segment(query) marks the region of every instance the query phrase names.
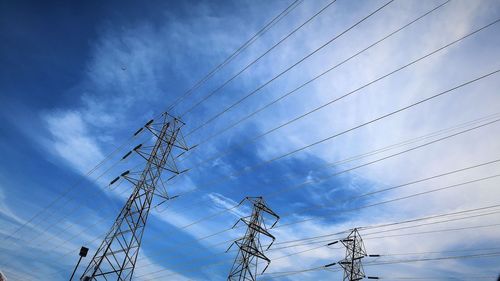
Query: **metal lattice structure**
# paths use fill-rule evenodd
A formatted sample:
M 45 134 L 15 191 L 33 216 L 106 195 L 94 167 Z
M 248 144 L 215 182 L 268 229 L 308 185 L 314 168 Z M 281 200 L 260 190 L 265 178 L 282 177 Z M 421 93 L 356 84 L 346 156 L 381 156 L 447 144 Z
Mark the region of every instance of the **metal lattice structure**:
M 161 182 L 162 172 L 167 171 L 175 175 L 180 173 L 175 164 L 173 154 L 174 150 L 179 149 L 183 151 L 188 150 L 180 131 L 184 123 L 178 119 L 164 112 L 159 121 L 150 121 L 135 133 L 136 135 L 144 129 L 148 130 L 154 137 L 154 146 L 137 145 L 131 152 L 126 154 L 123 158 L 127 157 L 133 151 L 137 153 L 147 161 L 139 177 L 135 179 L 129 171 L 123 172 L 121 176 L 112 181 L 111 184 L 122 178 L 132 183 L 134 187 L 133 191 L 103 241 L 85 270 L 80 280 L 86 281 L 107 280 L 130 281 L 132 277 L 149 213 L 157 187 Z M 165 201 L 169 199 L 166 194 L 160 195 Z
M 247 197 L 240 202 L 241 205 L 245 200 L 252 204 L 252 212 L 250 216 L 244 217 L 237 221 L 233 228 L 241 222 L 243 222 L 247 227 L 244 237 L 237 240 L 230 246 L 228 250 L 235 244 L 238 248 L 238 252 L 228 276 L 228 281 L 255 281 L 258 273 L 258 263 L 260 259 L 268 263 L 261 273 L 265 271 L 270 264 L 271 260 L 265 256 L 262 244 L 261 243 L 261 236 L 270 241 L 266 249 L 266 250 L 270 248 L 275 239 L 273 235 L 269 233 L 265 220 L 265 217 L 270 217 L 273 221 L 273 222 L 269 229 L 273 228 L 279 220 L 279 216 L 268 207 L 262 197 Z
M 362 259 L 367 256 L 363 241 L 356 227 L 345 239 L 340 240 L 346 249 L 345 258 L 337 263 L 344 269 L 343 281 L 351 281 L 362 280 L 365 276 L 362 264 Z

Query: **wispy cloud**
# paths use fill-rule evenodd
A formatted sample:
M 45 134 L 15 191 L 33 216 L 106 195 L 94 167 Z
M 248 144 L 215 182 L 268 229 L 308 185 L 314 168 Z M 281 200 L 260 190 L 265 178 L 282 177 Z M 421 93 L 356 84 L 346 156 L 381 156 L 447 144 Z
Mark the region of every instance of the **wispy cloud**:
M 167 184 L 173 188 L 173 195 L 192 192 L 173 201 L 164 212 L 152 211 L 152 226 L 157 236 L 143 244 L 144 263 L 152 265 L 147 269 L 137 269 L 137 276 L 168 268 L 169 263 L 160 264 L 153 252 L 188 244 L 195 246 L 191 257 L 196 257 L 201 250 L 218 253 L 226 249 L 228 245 L 210 246 L 239 236 L 238 230 L 225 232 L 210 238 L 205 237 L 231 227 L 238 218 L 248 213 L 248 208 L 237 209 L 194 224 L 192 222 L 234 206 L 247 195 L 269 194 L 281 188 L 308 181 L 309 185 L 269 200 L 270 206 L 285 213 L 282 223 L 311 219 L 307 222 L 272 230 L 278 242 L 337 232 L 358 226 L 389 222 L 436 213 L 493 204 L 500 195 L 496 180 L 412 198 L 344 214 L 343 209 L 403 196 L 493 173 L 499 169 L 496 165 L 415 185 L 346 204 L 334 203 L 340 199 L 496 158 L 500 155 L 500 127 L 494 125 L 333 178 L 323 182 L 322 177 L 396 151 L 400 148 L 326 169 L 317 169 L 329 163 L 344 159 L 497 112 L 500 102 L 496 91 L 500 80 L 493 77 L 436 100 L 317 145 L 219 183 L 217 179 L 308 145 L 329 136 L 498 68 L 499 48 L 498 27 L 492 27 L 416 64 L 250 143 L 245 143 L 223 157 L 212 160 Z M 206 4 L 193 5 L 190 16 L 184 19 L 166 12 L 164 21 L 160 23 L 143 20 L 125 27 L 105 26 L 91 45 L 91 54 L 81 80 L 72 90 L 80 99 L 76 105 L 46 111 L 42 114 L 45 127 L 40 142 L 47 152 L 57 156 L 83 175 L 146 121 L 186 89 L 212 65 L 233 49 L 250 32 L 233 26 L 252 26 L 265 17 L 259 11 L 278 8 L 279 4 L 258 2 L 231 16 L 213 16 L 217 8 Z M 181 165 L 188 168 L 244 140 L 254 137 L 359 87 L 499 17 L 496 2 L 452 1 L 439 10 L 349 62 L 195 150 Z M 400 27 L 441 2 L 395 1 L 376 16 L 346 34 L 246 100 L 188 138 L 192 145 L 222 129 Z M 188 130 L 195 128 L 310 52 L 380 5 L 381 1 L 353 3 L 338 1 L 330 10 L 274 50 L 185 118 Z M 177 108 L 175 113 L 182 112 L 264 51 L 318 9 L 319 3 L 305 1 L 302 5 Z M 438 235 L 410 236 L 400 239 L 366 239 L 367 248 L 372 252 L 441 251 L 457 247 L 466 240 L 471 246 L 484 240 L 497 241 L 493 231 L 447 233 L 445 239 Z M 341 258 L 343 249 L 322 248 L 284 257 L 311 247 L 298 246 L 268 252 L 274 258 L 283 257 L 271 263 L 270 272 L 291 270 L 317 266 Z M 433 271 L 465 274 L 478 269 L 481 265 L 449 262 L 430 266 L 409 265 L 393 272 L 422 274 Z M 4 196 L 0 192 L 0 211 L 17 225 L 24 220 L 15 216 L 15 210 L 6 206 Z M 111 192 L 111 200 L 120 205 L 128 195 L 120 187 Z M 286 277 L 290 280 L 322 279 L 328 272 Z M 203 280 L 197 274 L 187 274 L 174 280 Z M 500 218 L 496 215 L 473 220 L 477 225 Z M 117 173 L 140 160 L 131 160 L 110 172 Z M 77 241 L 91 241 L 98 231 L 88 233 Z M 162 240 L 163 235 L 180 236 L 179 240 Z M 310 204 L 325 205 L 325 208 L 306 209 Z M 84 226 L 77 226 L 70 232 L 77 235 Z M 95 207 L 96 217 L 102 219 L 104 215 Z M 446 271 L 449 265 L 463 270 Z M 148 135 L 134 141 L 149 141 Z M 65 237 L 55 237 L 56 241 L 63 243 Z M 382 268 L 379 273 L 390 274 L 389 270 Z M 98 184 L 106 185 L 103 178 Z
M 104 158 L 103 154 L 99 145 L 89 130 L 87 123 L 83 120 L 82 115 L 78 112 L 71 111 L 54 113 L 45 117 L 48 129 L 51 135 L 51 139 L 47 144 L 47 150 L 61 157 L 83 174 L 95 166 L 97 161 Z

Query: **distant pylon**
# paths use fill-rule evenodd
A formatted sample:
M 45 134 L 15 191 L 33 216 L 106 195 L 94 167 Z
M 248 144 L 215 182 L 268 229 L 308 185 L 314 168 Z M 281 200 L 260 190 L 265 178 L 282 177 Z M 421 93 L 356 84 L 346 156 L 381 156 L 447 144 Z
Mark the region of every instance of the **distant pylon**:
M 151 146 L 138 145 L 130 152 L 125 155 L 123 159 L 127 157 L 134 151 L 148 161 L 138 179 L 134 179 L 129 171 L 122 173 L 120 177 L 113 180 L 111 184 L 122 178 L 130 182 L 135 186 L 132 193 L 116 219 L 113 225 L 85 270 L 80 280 L 87 281 L 107 280 L 130 281 L 133 274 L 146 223 L 152 203 L 153 197 L 156 193 L 158 184 L 162 184 L 161 177 L 163 171 L 166 170 L 175 174 L 179 174 L 172 154 L 174 149 L 188 150 L 180 131 L 184 123 L 164 112 L 160 121 L 150 121 L 142 128 L 137 131 L 135 135 L 141 132 L 144 128 L 151 132 L 155 139 L 155 144 Z M 168 194 L 158 195 L 165 200 L 169 200 Z
M 366 277 L 363 268 L 362 263 L 362 259 L 367 256 L 365 248 L 361 237 L 357 229 L 355 227 L 351 232 L 346 238 L 339 240 L 343 245 L 346 249 L 346 253 L 344 259 L 338 262 L 338 265 L 340 265 L 344 271 L 343 277 L 343 281 L 354 281 L 361 280 Z M 333 245 L 339 241 L 335 241 L 327 245 Z M 333 264 L 326 265 L 326 267 L 332 266 L 336 263 L 331 263 Z
M 362 280 L 365 276 L 362 264 L 362 260 L 366 255 L 366 251 L 364 246 L 363 241 L 357 229 L 355 227 L 350 234 L 344 239 L 339 241 L 345 246 L 346 250 L 346 254 L 343 260 L 339 261 L 339 265 L 344 269 L 343 281 L 353 281 Z
M 247 228 L 244 237 L 237 240 L 228 248 L 228 250 L 234 245 L 238 246 L 238 253 L 234 261 L 227 280 L 230 281 L 255 281 L 258 273 L 258 260 L 264 260 L 267 264 L 261 273 L 265 271 L 270 264 L 271 260 L 265 256 L 261 241 L 261 235 L 265 236 L 266 240 L 270 240 L 266 250 L 270 248 L 275 239 L 275 237 L 269 233 L 265 221 L 265 213 L 273 219 L 273 224 L 268 228 L 273 228 L 279 220 L 279 216 L 268 207 L 262 197 L 247 197 L 240 202 L 241 205 L 246 200 L 252 204 L 252 212 L 250 216 L 239 219 L 233 227 L 234 228 L 240 221 L 246 224 Z
M 336 263 L 331 263 L 324 266 L 326 268 L 331 267 L 335 265 L 340 265 L 344 272 L 342 281 L 352 281 L 361 280 L 365 278 L 372 279 L 380 279 L 379 277 L 371 276 L 366 276 L 362 264 L 362 259 L 366 257 L 380 257 L 380 255 L 367 255 L 363 241 L 359 232 L 357 228 L 354 228 L 346 238 L 329 243 L 327 246 L 331 246 L 340 242 L 343 244 L 346 249 L 345 258 L 341 260 Z

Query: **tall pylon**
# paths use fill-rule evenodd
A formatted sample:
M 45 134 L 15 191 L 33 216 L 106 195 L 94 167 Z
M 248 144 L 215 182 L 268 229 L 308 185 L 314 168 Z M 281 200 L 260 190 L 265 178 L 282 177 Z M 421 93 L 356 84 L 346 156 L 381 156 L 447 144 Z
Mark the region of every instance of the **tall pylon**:
M 157 187 L 163 171 L 168 171 L 176 175 L 180 173 L 177 169 L 173 155 L 174 150 L 179 149 L 184 151 L 188 150 L 180 130 L 185 123 L 164 112 L 158 121 L 151 120 L 135 133 L 136 136 L 144 129 L 148 130 L 154 136 L 155 142 L 153 146 L 139 145 L 122 158 L 128 157 L 132 152 L 136 152 L 147 161 L 138 179 L 134 179 L 129 171 L 122 173 L 120 177 L 113 180 L 111 184 L 122 178 L 130 182 L 134 185 L 133 191 L 101 244 L 79 280 L 86 281 L 108 280 L 130 281 L 132 278 L 145 227 L 154 196 L 157 192 Z M 170 199 L 166 193 L 160 196 L 165 200 Z
M 344 246 L 346 250 L 345 258 L 337 263 L 344 269 L 343 281 L 353 281 L 362 280 L 365 276 L 362 264 L 362 259 L 367 256 L 363 241 L 357 229 L 355 227 L 348 236 L 340 241 Z
M 367 255 L 367 253 L 363 241 L 359 232 L 357 228 L 354 228 L 346 238 L 329 243 L 327 246 L 330 246 L 341 242 L 344 246 L 346 250 L 345 256 L 342 260 L 325 265 L 324 267 L 327 268 L 338 265 L 344 270 L 342 281 L 352 281 L 361 280 L 365 278 L 372 279 L 380 279 L 379 277 L 371 276 L 366 276 L 362 264 L 362 259 L 366 257 L 379 257 L 381 256 L 376 254 L 372 255 Z
M 279 216 L 268 207 L 262 197 L 247 197 L 240 202 L 240 206 L 245 201 L 251 203 L 252 207 L 252 212 L 250 216 L 240 218 L 233 227 L 237 226 L 242 221 L 247 227 L 245 235 L 241 238 L 232 243 L 228 250 L 234 245 L 238 245 L 238 253 L 234 261 L 227 280 L 230 281 L 255 281 L 258 273 L 258 261 L 263 260 L 268 263 L 261 273 L 265 271 L 270 264 L 271 260 L 265 256 L 261 239 L 261 235 L 269 241 L 266 250 L 270 248 L 275 239 L 273 235 L 269 233 L 266 224 L 266 217 L 271 217 L 273 222 L 269 229 L 274 227 L 279 220 Z

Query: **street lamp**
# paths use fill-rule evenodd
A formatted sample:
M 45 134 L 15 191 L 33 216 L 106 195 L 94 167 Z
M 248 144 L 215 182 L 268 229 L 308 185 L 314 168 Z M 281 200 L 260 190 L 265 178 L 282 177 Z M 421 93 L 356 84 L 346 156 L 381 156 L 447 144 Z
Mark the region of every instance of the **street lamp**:
M 80 263 L 82 258 L 87 256 L 87 254 L 89 249 L 87 248 L 82 246 L 79 253 L 80 258 L 79 259 L 71 276 L 69 280 L 69 281 L 73 281 L 72 280 L 77 269 Z

